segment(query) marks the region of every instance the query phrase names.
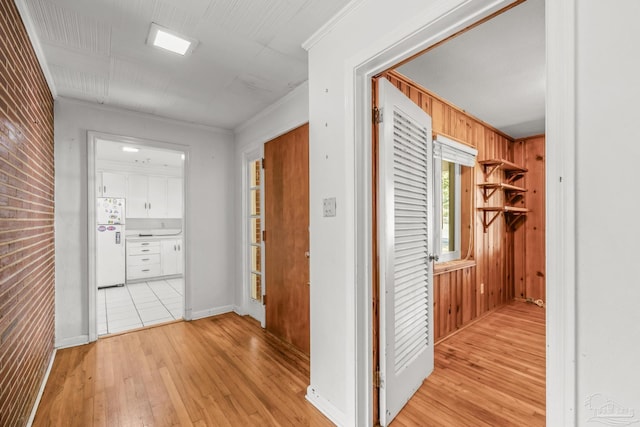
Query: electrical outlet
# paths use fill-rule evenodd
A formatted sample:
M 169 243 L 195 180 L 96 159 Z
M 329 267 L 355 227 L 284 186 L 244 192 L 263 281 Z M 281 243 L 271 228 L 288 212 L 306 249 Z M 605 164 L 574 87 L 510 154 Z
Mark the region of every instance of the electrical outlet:
M 480 286 L 480 293 L 483 294 L 484 294 L 484 283 L 481 283 Z
M 335 217 L 336 215 L 336 198 L 334 197 L 332 198 L 327 198 L 323 199 L 323 217 Z

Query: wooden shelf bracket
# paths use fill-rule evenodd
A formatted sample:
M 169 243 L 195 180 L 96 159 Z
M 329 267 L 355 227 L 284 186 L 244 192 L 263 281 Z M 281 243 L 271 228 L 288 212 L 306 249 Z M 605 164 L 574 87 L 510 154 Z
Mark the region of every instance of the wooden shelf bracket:
M 509 206 L 502 207 L 479 207 L 478 210 L 482 212 L 482 223 L 484 232 L 486 233 L 489 227 L 498 217 L 501 213 L 504 214 L 505 220 L 507 225 L 511 230 L 515 230 L 522 219 L 524 219 L 529 211 L 529 209 Z

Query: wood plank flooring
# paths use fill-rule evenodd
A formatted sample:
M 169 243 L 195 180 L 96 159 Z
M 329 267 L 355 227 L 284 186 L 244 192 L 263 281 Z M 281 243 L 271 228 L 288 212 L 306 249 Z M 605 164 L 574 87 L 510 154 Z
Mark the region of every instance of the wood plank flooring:
M 189 322 L 181 322 L 102 339 L 94 344 L 59 350 L 33 426 L 332 426 L 330 422 L 304 398 L 309 379 L 309 361 L 305 355 L 262 330 L 256 322 L 232 314 Z M 521 302 L 514 302 L 493 312 L 435 346 L 435 370 L 391 425 L 395 427 L 414 426 L 543 426 L 545 422 L 545 342 L 544 309 Z
M 418 426 L 529 426 L 545 426 L 545 310 L 535 305 L 515 301 L 493 312 L 435 346 L 435 370 L 392 423 L 391 427 Z
M 94 344 L 59 350 L 34 421 L 34 426 L 311 426 L 329 426 L 334 425 L 304 399 L 309 380 L 309 360 L 305 355 L 263 331 L 257 323 L 233 313 L 191 322 L 181 322 L 102 339 Z

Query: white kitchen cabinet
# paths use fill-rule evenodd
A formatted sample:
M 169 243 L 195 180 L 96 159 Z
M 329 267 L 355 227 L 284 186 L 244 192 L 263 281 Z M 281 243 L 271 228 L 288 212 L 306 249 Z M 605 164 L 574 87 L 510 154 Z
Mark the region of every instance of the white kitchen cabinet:
M 167 218 L 167 177 L 157 176 L 151 176 L 136 174 L 131 174 L 128 176 L 127 197 L 127 217 L 132 218 Z
M 147 198 L 148 206 L 147 210 L 149 218 L 167 218 L 167 178 L 158 176 L 148 176 L 148 196 Z
M 127 189 L 126 182 L 126 175 L 121 173 L 105 172 L 101 172 L 99 176 L 100 183 L 99 184 L 98 193 L 99 197 L 125 198 Z
M 183 178 L 169 177 L 167 180 L 167 218 L 182 218 L 183 212 Z
M 181 237 L 180 239 L 166 239 L 161 241 L 161 255 L 162 275 L 175 275 L 183 273 L 183 251 L 182 253 L 183 245 Z
M 146 175 L 130 174 L 128 177 L 126 199 L 126 218 L 147 218 L 148 216 L 147 204 L 148 192 L 148 178 Z
M 126 246 L 126 273 L 127 281 L 132 280 L 143 279 L 155 277 L 162 275 L 161 245 L 159 241 L 150 239 L 146 241 L 127 241 Z

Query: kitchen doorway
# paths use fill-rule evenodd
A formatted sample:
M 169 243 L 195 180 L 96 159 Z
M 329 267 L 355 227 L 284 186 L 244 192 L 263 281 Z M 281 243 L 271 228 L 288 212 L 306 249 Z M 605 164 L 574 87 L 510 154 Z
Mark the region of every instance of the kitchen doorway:
M 139 139 L 89 132 L 88 168 L 89 277 L 89 308 L 90 342 L 99 337 L 184 319 L 188 303 L 185 270 L 186 249 L 185 180 L 189 153 L 185 147 Z

